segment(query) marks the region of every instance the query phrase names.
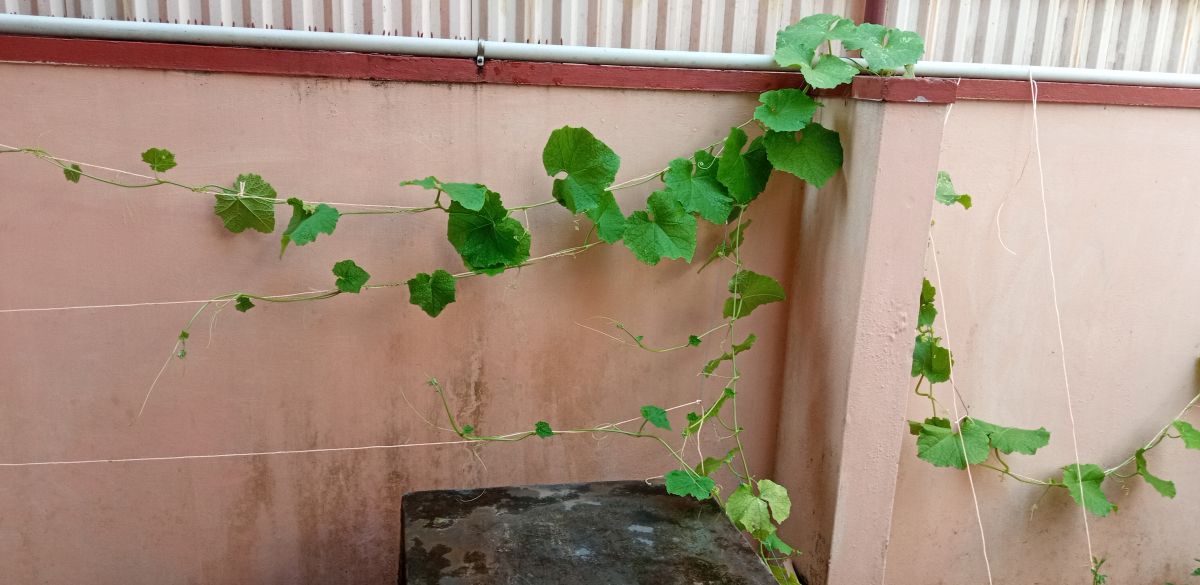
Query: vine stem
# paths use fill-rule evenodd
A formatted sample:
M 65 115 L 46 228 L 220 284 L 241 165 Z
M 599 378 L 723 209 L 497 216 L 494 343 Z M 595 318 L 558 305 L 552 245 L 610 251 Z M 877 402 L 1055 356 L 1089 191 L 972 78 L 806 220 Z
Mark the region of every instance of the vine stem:
M 1166 436 L 1173 423 L 1181 418 L 1200 401 L 1200 393 L 1199 393 L 1191 399 L 1182 410 L 1165 425 L 1143 448 L 1145 451 L 1149 451 L 1158 445 Z M 1134 462 L 1136 455 L 1131 455 L 1119 464 L 1111 468 L 1105 470 L 1105 476 L 1112 474 L 1133 462 Z

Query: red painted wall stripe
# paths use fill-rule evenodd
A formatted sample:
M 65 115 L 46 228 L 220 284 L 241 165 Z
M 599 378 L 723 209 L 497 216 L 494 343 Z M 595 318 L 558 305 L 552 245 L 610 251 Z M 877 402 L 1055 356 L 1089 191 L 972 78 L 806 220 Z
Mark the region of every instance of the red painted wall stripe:
M 516 84 L 525 85 L 756 93 L 773 89 L 803 86 L 803 79 L 798 73 L 592 65 L 490 60 L 481 69 L 468 59 L 319 51 L 285 50 L 143 42 L 0 35 L 0 61 L 63 64 L 93 66 L 395 81 Z M 961 100 L 1006 101 L 1030 101 L 1030 83 L 1022 81 L 966 79 L 958 80 L 859 77 L 849 88 L 819 92 L 826 96 L 876 101 L 945 104 Z M 1054 103 L 1200 108 L 1200 89 L 1072 83 L 1038 82 L 1039 102 Z

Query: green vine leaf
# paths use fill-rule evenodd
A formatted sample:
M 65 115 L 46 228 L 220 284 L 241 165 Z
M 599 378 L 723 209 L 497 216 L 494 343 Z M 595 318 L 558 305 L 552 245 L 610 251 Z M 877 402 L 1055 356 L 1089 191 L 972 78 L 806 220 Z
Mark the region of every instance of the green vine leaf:
M 665 193 L 681 204 L 687 212 L 697 213 L 706 220 L 715 224 L 726 223 L 731 213 L 733 200 L 717 177 L 719 170 L 719 161 L 708 152 L 701 150 L 694 153 L 695 166 L 690 159 L 678 158 L 670 162 L 664 177 L 666 186 Z
M 761 105 L 757 107 L 754 113 L 754 117 L 765 125 L 768 129 L 776 131 L 797 131 L 803 129 L 812 119 L 816 111 L 821 104 L 812 98 L 802 89 L 780 89 L 762 93 L 759 97 Z
M 1176 495 L 1176 489 L 1175 484 L 1171 481 L 1162 479 L 1151 474 L 1148 470 L 1145 455 L 1146 449 L 1142 448 L 1136 451 L 1135 457 L 1137 473 L 1142 476 L 1144 480 L 1163 496 L 1169 498 L 1174 498 Z
M 731 278 L 728 288 L 733 295 L 725 301 L 723 312 L 725 318 L 739 319 L 749 315 L 758 307 L 762 305 L 786 300 L 786 294 L 781 284 L 772 277 L 760 274 L 747 270 L 740 270 Z
M 817 187 L 821 187 L 838 172 L 843 162 L 843 151 L 839 134 L 814 122 L 807 125 L 803 131 L 798 133 L 767 131 L 765 138 L 766 153 L 771 164 L 776 168 L 794 175 Z
M 752 348 L 757 338 L 755 334 L 750 333 L 742 343 L 732 345 L 730 352 L 726 352 L 720 356 L 711 360 L 703 367 L 702 372 L 705 376 L 711 375 L 722 362 L 731 360 L 737 355 Z
M 446 193 L 453 202 L 457 202 L 467 209 L 477 211 L 483 207 L 488 190 L 486 186 L 476 183 L 444 183 L 432 175 L 424 179 L 403 181 L 400 186 L 419 186 L 429 190 L 434 190 Z
M 651 405 L 642 406 L 640 411 L 642 416 L 647 422 L 656 427 L 667 430 L 671 430 L 669 419 L 666 411 L 660 407 Z
M 915 65 L 924 53 L 924 43 L 922 37 L 916 33 L 869 23 L 865 23 L 858 26 L 854 34 L 842 39 L 843 47 L 852 50 L 859 50 L 869 69 L 873 72 L 883 72 Z
M 741 128 L 733 127 L 725 141 L 717 169 L 717 180 L 725 186 L 735 203 L 745 205 L 754 200 L 765 188 L 771 172 L 771 164 L 768 160 L 761 138 L 755 140 L 745 152 L 741 151 L 749 138 Z
M 699 336 L 693 335 L 689 335 L 687 344 L 692 347 L 696 347 L 701 346 L 702 340 Z
M 837 56 L 829 54 L 824 54 L 813 64 L 801 63 L 799 67 L 804 80 L 814 88 L 823 89 L 830 89 L 835 88 L 843 84 L 850 83 L 859 71 L 847 61 Z
M 767 502 L 754 494 L 749 484 L 741 484 L 727 499 L 725 507 L 726 513 L 730 520 L 740 529 L 755 534 L 769 534 L 774 528 L 771 523 Z
M 935 196 L 938 202 L 948 206 L 957 203 L 961 205 L 964 209 L 970 209 L 972 205 L 972 197 L 968 194 L 961 194 L 957 193 L 952 183 L 950 175 L 944 171 L 939 171 L 937 180 Z
M 236 300 L 235 309 L 240 312 L 246 312 L 255 307 L 256 306 L 252 301 L 250 297 L 243 295 L 239 295 Z
M 547 438 L 552 436 L 555 434 L 547 421 L 537 421 L 535 424 L 534 434 L 541 438 Z
M 504 208 L 499 194 L 488 190 L 486 201 L 480 210 L 470 210 L 457 202 L 452 202 L 448 211 L 449 216 L 447 238 L 459 253 L 468 268 L 484 274 L 493 275 L 501 273 L 508 267 L 519 265 L 529 258 L 530 244 L 530 235 L 518 220 L 508 217 L 508 211 Z
M 1049 444 L 1050 434 L 1044 427 L 1034 430 L 1000 426 L 977 419 L 971 419 L 983 432 L 987 434 L 990 445 L 1005 454 L 1019 453 L 1029 455 L 1035 454 L 1039 449 Z
M 816 14 L 804 18 L 778 32 L 774 57 L 779 66 L 792 67 L 804 65 L 811 65 L 818 49 L 827 42 L 833 40 L 840 40 L 854 35 L 857 27 L 853 21 L 834 14 Z
M 922 332 L 916 336 L 911 373 L 912 377 L 924 376 L 930 383 L 940 383 L 949 380 L 953 360 L 951 352 L 946 348 L 940 345 L 941 338 L 933 336 L 931 332 Z
M 67 180 L 74 183 L 78 183 L 82 175 L 82 170 L 79 164 L 71 164 L 70 166 L 63 168 L 64 175 Z
M 360 267 L 352 260 L 347 259 L 336 263 L 331 271 L 337 278 L 335 285 L 338 290 L 345 293 L 359 293 L 370 277 L 369 273 Z
M 697 476 L 685 470 L 671 470 L 664 475 L 667 493 L 683 497 L 690 496 L 700 500 L 704 500 L 710 497 L 716 485 L 712 479 L 702 476 Z
M 763 479 L 758 481 L 758 489 L 762 499 L 769 505 L 771 515 L 775 522 L 782 524 L 790 515 L 791 501 L 786 488 L 768 479 Z
M 156 173 L 165 172 L 177 166 L 174 155 L 171 151 L 165 149 L 155 148 L 150 148 L 141 154 L 142 160 Z
M 1088 511 L 1102 518 L 1118 508 L 1109 501 L 1101 487 L 1102 483 L 1106 477 L 1103 469 L 1094 464 L 1085 464 L 1081 466 L 1074 464 L 1063 466 L 1062 482 L 1068 490 L 1072 498 L 1078 503 L 1085 506 Z
M 455 302 L 456 290 L 456 280 L 448 271 L 438 269 L 432 273 L 420 273 L 406 282 L 410 295 L 410 303 L 419 307 L 430 317 L 437 317 L 448 304 Z
M 790 555 L 795 552 L 793 548 L 778 537 L 777 532 L 772 532 L 768 537 L 762 540 L 762 544 L 772 551 L 778 553 L 785 555 Z M 786 583 L 797 583 L 790 575 L 786 575 L 791 579 L 788 581 L 780 581 Z
M 574 213 L 586 212 L 599 206 L 603 195 L 614 180 L 620 165 L 620 158 L 606 145 L 586 129 L 565 126 L 552 132 L 543 150 L 543 164 L 548 175 L 552 177 L 564 171 L 567 177 L 554 180 L 553 197 Z
M 961 424 L 959 433 L 954 431 L 949 419 L 936 417 L 926 419 L 920 427 L 917 442 L 917 452 L 919 458 L 930 463 L 936 467 L 951 467 L 964 470 L 967 464 L 978 464 L 986 460 L 989 453 L 988 434 L 970 418 L 964 419 Z M 964 459 L 964 445 L 966 454 Z
M 215 194 L 216 202 L 214 209 L 217 216 L 221 218 L 227 230 L 240 234 L 248 228 L 264 233 L 271 233 L 275 226 L 274 200 L 277 194 L 274 188 L 257 174 L 242 174 L 237 177 L 232 190 L 227 189 L 226 193 Z
M 673 259 L 682 259 L 690 263 L 695 250 L 697 225 L 695 218 L 686 212 L 680 203 L 664 192 L 659 191 L 652 194 L 647 201 L 647 210 L 634 212 L 628 219 L 624 236 L 624 243 L 640 261 L 650 265 L 656 265 L 662 258 Z
M 936 318 L 937 312 L 934 302 L 936 294 L 936 290 L 927 278 L 923 280 L 917 324 L 919 328 L 932 326 Z
M 287 247 L 291 243 L 301 246 L 314 241 L 319 233 L 330 235 L 334 232 L 341 215 L 338 210 L 323 203 L 314 207 L 296 198 L 288 198 L 287 203 L 293 208 L 293 213 L 288 225 L 281 236 L 281 243 L 280 256 L 282 257 Z
M 597 234 L 601 240 L 611 244 L 621 240 L 627 227 L 627 221 L 612 193 L 606 191 L 600 197 L 597 207 L 587 211 L 585 215 L 595 224 Z
M 719 398 L 701 415 L 697 415 L 694 413 L 689 413 L 688 418 L 688 425 L 683 432 L 683 436 L 686 436 L 698 433 L 703 423 L 718 416 L 724 404 L 729 400 L 736 396 L 736 392 L 730 388 L 725 388 Z M 747 341 L 751 344 L 753 343 L 753 334 Z
M 733 459 L 741 449 L 736 447 L 729 451 L 726 455 L 720 458 L 707 457 L 693 469 L 696 474 L 707 477 L 718 470 L 725 465 L 731 463 Z
M 1176 420 L 1173 425 L 1180 434 L 1186 449 L 1200 450 L 1200 430 L 1198 430 L 1186 421 Z

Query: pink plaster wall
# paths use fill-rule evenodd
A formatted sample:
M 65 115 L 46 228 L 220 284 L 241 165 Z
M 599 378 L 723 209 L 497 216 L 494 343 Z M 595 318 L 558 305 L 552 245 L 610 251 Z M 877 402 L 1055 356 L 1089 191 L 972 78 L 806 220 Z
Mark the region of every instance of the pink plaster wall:
M 1108 467 L 1119 462 L 1154 435 L 1198 391 L 1195 361 L 1200 351 L 1200 253 L 1196 227 L 1200 219 L 1200 147 L 1196 141 L 1200 109 L 1043 105 L 1039 111 L 1049 215 L 1081 459 Z M 1032 110 L 1028 104 L 967 102 L 955 105 L 948 121 L 940 166 L 951 173 L 958 188 L 975 196 L 972 210 L 936 206 L 934 228 L 948 306 L 958 386 L 973 415 L 996 423 L 1047 428 L 1052 434 L 1050 446 L 1035 456 L 1012 455 L 1008 461 L 1027 476 L 1049 477 L 1073 458 L 1049 280 L 1036 159 L 1032 154 Z M 1173 501 L 1161 497 L 1141 481 L 1128 481 L 1127 491 L 1110 479 L 1106 491 L 1121 508 L 1115 516 L 1089 519 L 1095 555 L 1107 557 L 1108 583 L 1160 585 L 1166 581 L 1186 583 L 1200 551 L 1194 520 L 1200 516 L 1200 455 L 1173 440 L 1148 455 L 1150 470 L 1177 483 L 1178 495 Z M 887 583 L 897 585 L 985 583 L 986 574 L 970 490 L 963 472 L 934 468 L 916 458 L 913 437 L 905 437 L 888 558 Z M 1079 510 L 1060 489 L 1041 498 L 1043 489 L 1000 479 L 983 468 L 974 475 L 995 583 L 1045 584 L 1090 583 L 1087 549 Z M 909 418 L 928 417 L 928 401 L 909 395 Z M 932 252 L 926 259 L 926 274 L 933 280 Z M 948 401 L 948 386 L 940 385 L 939 394 Z
M 693 375 L 716 345 L 661 355 L 631 349 L 581 327 L 600 315 L 620 319 L 655 344 L 673 344 L 718 322 L 729 270 L 719 264 L 696 276 L 694 264 L 641 265 L 623 248 L 607 248 L 492 278 L 460 282 L 459 301 L 434 321 L 409 304 L 404 289 L 379 290 L 306 305 L 262 305 L 245 315 L 228 309 L 195 327 L 186 363 L 171 364 L 139 422 L 129 424 L 192 306 L 0 314 L 0 462 L 202 454 L 447 440 L 455 437 L 428 427 L 405 404 L 404 395 L 423 416 L 437 417 L 436 402 L 423 380 L 435 375 L 445 383 L 463 420 L 491 433 L 524 430 L 541 418 L 563 427 L 630 419 L 641 404 L 673 405 L 718 395 L 723 385 Z M 753 95 L 320 80 L 3 64 L 0 143 L 41 146 L 62 156 L 120 168 L 142 169 L 138 153 L 150 146 L 170 147 L 181 164 L 168 175 L 183 182 L 231 181 L 240 172 L 259 172 L 284 193 L 342 202 L 423 204 L 427 193 L 395 186 L 401 180 L 434 174 L 448 180 L 484 180 L 511 205 L 546 200 L 551 189 L 539 157 L 549 131 L 566 124 L 588 126 L 623 157 L 622 179 L 640 175 L 721 138 L 753 110 Z M 400 495 L 417 489 L 649 477 L 671 468 L 669 458 L 650 444 L 577 436 L 481 448 L 477 458 L 461 446 L 236 459 L 0 469 L 0 584 L 395 583 Z M 442 217 L 343 218 L 336 234 L 277 258 L 278 236 L 227 233 L 212 212 L 212 198 L 166 189 L 132 192 L 90 183 L 70 184 L 49 164 L 11 154 L 0 157 L 0 267 L 0 309 L 195 299 L 239 289 L 283 293 L 330 286 L 332 263 L 351 256 L 378 280 L 404 280 L 421 271 L 462 265 L 445 238 Z M 772 469 L 786 339 L 786 305 L 761 308 L 741 329 L 757 332 L 760 344 L 742 360 L 741 408 L 752 467 L 765 475 Z M 802 202 L 795 182 L 777 178 L 754 210 L 744 254 L 752 268 L 789 282 Z M 587 227 L 556 207 L 530 211 L 535 256 L 580 241 Z M 649 192 L 644 188 L 621 193 L 627 212 Z M 704 230 L 699 254 L 711 249 L 720 232 Z

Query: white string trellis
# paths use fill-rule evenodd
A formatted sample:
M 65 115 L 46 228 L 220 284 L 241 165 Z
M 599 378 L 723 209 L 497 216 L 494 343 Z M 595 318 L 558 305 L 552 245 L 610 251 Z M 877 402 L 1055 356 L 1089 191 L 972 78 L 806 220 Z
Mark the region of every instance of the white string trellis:
M 487 441 L 461 439 L 450 441 L 372 445 L 360 446 L 268 451 L 189 455 L 139 457 L 77 460 L 58 460 L 23 462 L 0 462 L 0 468 L 118 463 L 191 460 L 239 458 L 280 455 L 342 452 L 454 445 L 481 444 Z M 617 422 L 603 425 L 594 428 L 613 428 L 642 420 L 641 416 Z M 556 430 L 554 434 L 591 434 L 592 430 Z M 696 405 L 700 400 L 680 404 L 664 410 L 671 411 Z M 498 436 L 501 438 L 510 438 L 527 434 L 527 430 Z

